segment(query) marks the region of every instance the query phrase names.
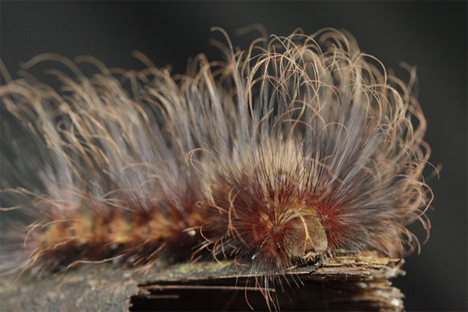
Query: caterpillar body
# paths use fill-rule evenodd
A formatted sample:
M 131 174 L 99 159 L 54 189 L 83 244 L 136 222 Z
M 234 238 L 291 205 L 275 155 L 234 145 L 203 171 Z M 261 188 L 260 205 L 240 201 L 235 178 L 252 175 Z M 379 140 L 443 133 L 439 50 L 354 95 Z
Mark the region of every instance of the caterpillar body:
M 4 210 L 20 208 L 33 220 L 29 226 L 8 237 L 21 237 L 25 244 L 5 252 L 2 269 L 20 267 L 50 270 L 91 261 L 99 262 L 118 258 L 128 265 L 150 265 L 158 260 L 185 261 L 205 256 L 215 259 L 238 259 L 252 263 L 254 269 L 274 275 L 295 264 L 334 255 L 338 250 L 362 252 L 371 250 L 390 257 L 402 257 L 414 249 L 419 241 L 405 226 L 417 220 L 429 227 L 423 211 L 430 205 L 431 190 L 424 182 L 422 172 L 429 156 L 429 147 L 423 140 L 427 122 L 410 86 L 390 74 L 377 59 L 362 52 L 351 35 L 334 29 L 325 29 L 309 36 L 297 31 L 287 37 L 274 37 L 269 41 L 257 40 L 245 51 L 233 48 L 229 41 L 225 48 L 226 62 L 209 63 L 203 55 L 198 56 L 185 74 L 173 77 L 168 70 L 158 69 L 144 56 L 136 54 L 149 67 L 141 71 L 113 71 L 94 58 L 82 56 L 74 62 L 57 55 L 41 55 L 24 64 L 26 68 L 51 58 L 67 65 L 72 74 L 52 70 L 62 85 L 58 90 L 28 75 L 16 80 L 9 79 L 0 89 L 3 134 L 7 139 L 2 152 L 2 175 L 3 200 L 12 203 Z M 98 70 L 91 76 L 82 75 L 79 63 L 93 63 Z

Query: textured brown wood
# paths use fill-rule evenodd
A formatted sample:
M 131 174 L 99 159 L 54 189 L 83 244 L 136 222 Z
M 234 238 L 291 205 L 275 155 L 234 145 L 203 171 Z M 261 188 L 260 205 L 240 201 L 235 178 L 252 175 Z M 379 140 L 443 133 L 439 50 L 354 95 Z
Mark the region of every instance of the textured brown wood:
M 188 263 L 172 265 L 157 264 L 146 272 L 139 269 L 126 269 L 108 264 L 83 265 L 63 273 L 43 274 L 39 277 L 33 277 L 28 273 L 21 276 L 9 276 L 0 282 L 0 311 L 115 311 L 208 310 L 248 310 L 252 307 L 256 310 L 268 310 L 263 293 L 268 290 L 273 297 L 277 297 L 281 310 L 355 310 L 378 311 L 399 311 L 403 310 L 402 293 L 396 288 L 391 286 L 390 279 L 403 273 L 400 268 L 401 262 L 391 259 L 349 254 L 344 254 L 321 264 L 299 267 L 289 270 L 280 278 L 276 280 L 276 288 L 261 289 L 255 282 L 255 276 L 262 276 L 261 272 L 253 277 L 250 272 L 250 267 L 237 265 L 230 261 Z

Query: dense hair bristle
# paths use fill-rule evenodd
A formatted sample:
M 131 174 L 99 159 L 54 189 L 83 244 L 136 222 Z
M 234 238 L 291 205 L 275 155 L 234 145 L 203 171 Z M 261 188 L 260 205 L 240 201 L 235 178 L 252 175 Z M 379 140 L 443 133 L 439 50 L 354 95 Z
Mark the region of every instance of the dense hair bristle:
M 187 74 L 173 77 L 168 70 L 158 69 L 140 53 L 135 54 L 149 67 L 139 72 L 110 70 L 92 57 L 82 57 L 73 62 L 61 56 L 49 54 L 41 55 L 24 64 L 26 68 L 47 60 L 54 60 L 65 64 L 73 74 L 52 70 L 62 86 L 56 89 L 28 75 L 1 86 L 2 130 L 8 149 L 2 152 L 4 199 L 24 209 L 34 222 L 25 235 L 26 267 L 49 269 L 71 266 L 84 262 L 117 259 L 131 265 L 151 264 L 162 258 L 170 261 L 187 260 L 210 254 L 216 259 L 228 258 L 252 262 L 255 269 L 270 274 L 280 273 L 295 263 L 326 256 L 331 258 L 339 250 L 362 252 L 376 251 L 385 256 L 401 257 L 414 249 L 418 240 L 405 227 L 418 219 L 428 228 L 423 215 L 430 202 L 430 190 L 423 181 L 422 171 L 429 157 L 429 149 L 423 138 L 427 124 L 409 85 L 388 73 L 378 60 L 361 52 L 351 35 L 332 29 L 326 29 L 310 36 L 297 32 L 287 37 L 272 37 L 271 41 L 257 40 L 245 51 L 226 48 L 226 62 L 209 63 L 202 54 L 190 66 Z M 80 71 L 81 62 L 92 62 L 98 70 L 93 76 L 86 76 Z

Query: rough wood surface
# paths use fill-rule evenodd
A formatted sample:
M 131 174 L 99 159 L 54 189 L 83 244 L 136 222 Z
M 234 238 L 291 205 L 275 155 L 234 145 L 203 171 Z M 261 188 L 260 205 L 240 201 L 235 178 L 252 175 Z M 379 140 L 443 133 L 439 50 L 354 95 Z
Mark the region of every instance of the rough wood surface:
M 0 283 L 0 311 L 109 311 L 214 310 L 238 311 L 251 309 L 260 310 L 268 310 L 263 294 L 267 290 L 278 300 L 281 310 L 356 310 L 379 311 L 399 311 L 403 310 L 402 293 L 396 288 L 391 286 L 390 279 L 403 273 L 400 268 L 401 262 L 391 259 L 349 254 L 345 254 L 319 264 L 300 267 L 289 270 L 280 278 L 276 280 L 276 292 L 273 288 L 261 289 L 255 282 L 255 277 L 262 274 L 252 275 L 249 267 L 236 264 L 230 261 L 214 262 L 203 262 L 169 265 L 159 264 L 144 272 L 140 269 L 126 269 L 108 264 L 83 265 L 63 273 L 46 274 L 36 277 L 26 274 L 4 278 Z

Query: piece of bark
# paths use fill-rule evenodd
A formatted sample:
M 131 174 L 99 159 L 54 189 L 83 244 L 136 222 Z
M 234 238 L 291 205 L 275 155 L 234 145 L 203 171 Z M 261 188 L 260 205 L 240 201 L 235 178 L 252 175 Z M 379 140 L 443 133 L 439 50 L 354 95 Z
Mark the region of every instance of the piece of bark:
M 262 288 L 255 284 L 256 277 L 262 276 L 261 272 L 255 275 L 251 274 L 250 267 L 236 264 L 231 261 L 186 263 L 169 265 L 160 263 L 143 273 L 141 269 L 129 269 L 106 264 L 82 265 L 63 273 L 47 274 L 34 278 L 26 274 L 4 278 L 0 283 L 0 311 L 165 311 L 169 310 L 178 311 L 224 310 L 228 311 L 281 309 L 282 311 L 295 310 L 324 310 L 399 311 L 403 310 L 402 293 L 396 288 L 391 286 L 390 279 L 404 273 L 400 267 L 402 262 L 394 259 L 379 258 L 372 254 L 366 256 L 354 254 L 344 254 L 319 264 L 300 267 L 289 270 L 279 278 L 275 279 L 276 292 L 271 281 L 268 289 Z M 272 297 L 277 299 L 279 306 L 267 306 L 264 295 L 268 291 Z

